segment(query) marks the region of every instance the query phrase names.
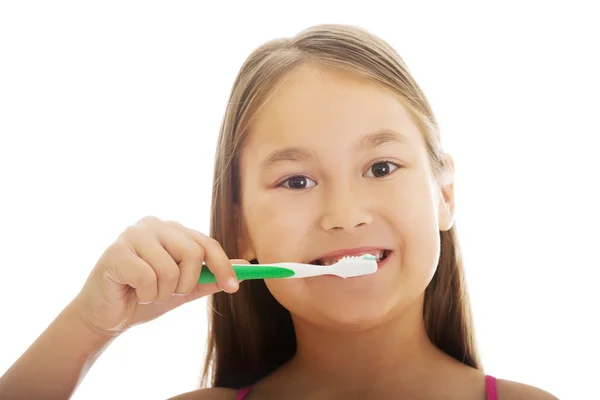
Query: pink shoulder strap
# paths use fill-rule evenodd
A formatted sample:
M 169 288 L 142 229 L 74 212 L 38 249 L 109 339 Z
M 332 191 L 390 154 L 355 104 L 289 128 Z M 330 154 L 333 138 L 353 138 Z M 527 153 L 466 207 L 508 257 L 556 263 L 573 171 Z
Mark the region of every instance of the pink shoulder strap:
M 485 378 L 486 384 L 486 396 L 487 400 L 498 400 L 497 391 L 497 387 L 496 378 L 492 376 L 488 375 L 487 374 Z
M 250 386 L 246 387 L 245 387 L 237 391 L 236 396 L 236 400 L 243 400 L 249 392 L 250 390 Z

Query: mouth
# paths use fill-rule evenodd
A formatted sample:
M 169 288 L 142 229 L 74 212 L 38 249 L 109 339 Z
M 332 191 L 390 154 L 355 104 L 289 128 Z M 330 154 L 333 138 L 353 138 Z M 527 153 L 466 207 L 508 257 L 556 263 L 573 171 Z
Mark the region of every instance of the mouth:
M 322 266 L 328 266 L 334 264 L 340 260 L 344 257 L 350 256 L 359 257 L 366 254 L 370 254 L 376 258 L 378 264 L 384 261 L 388 257 L 392 250 L 380 248 L 364 248 L 362 249 L 349 249 L 332 252 L 310 262 L 309 264 L 317 265 Z

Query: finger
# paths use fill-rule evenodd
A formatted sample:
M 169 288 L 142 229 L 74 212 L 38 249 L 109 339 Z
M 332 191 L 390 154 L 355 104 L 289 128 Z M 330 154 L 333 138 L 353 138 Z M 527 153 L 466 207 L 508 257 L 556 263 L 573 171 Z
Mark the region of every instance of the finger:
M 193 238 L 187 228 L 173 222 L 168 222 L 169 228 L 167 228 L 175 241 L 166 241 L 162 244 L 172 256 L 179 266 L 179 280 L 174 294 L 189 294 L 195 287 L 198 283 L 205 257 L 205 251 L 201 245 Z
M 186 303 L 191 301 L 217 293 L 224 290 L 216 283 L 212 283 L 210 284 L 196 285 L 190 294 L 184 297 Z
M 248 260 L 242 259 L 233 259 L 229 260 L 231 264 L 246 264 L 250 265 L 251 264 Z
M 157 295 L 154 302 L 163 302 L 169 299 L 175 290 L 179 279 L 179 266 L 170 253 L 163 246 L 156 234 L 144 229 L 143 229 L 131 239 L 132 244 L 138 256 L 148 263 L 155 272 L 157 280 Z M 162 234 L 168 237 L 161 239 L 165 242 L 173 243 L 176 239 L 172 238 L 172 234 Z
M 176 294 L 188 294 L 198 285 L 198 281 L 200 276 L 203 264 L 202 264 L 204 257 L 204 251 L 197 243 L 198 251 L 194 252 L 199 254 L 188 257 L 186 257 L 179 263 L 180 273 L 179 281 L 175 291 Z
M 232 263 L 229 259 L 221 246 L 216 240 L 205 235 L 198 231 L 192 229 L 188 229 L 193 238 L 204 248 L 205 254 L 204 260 L 207 266 L 214 275 L 220 287 L 227 292 L 232 293 L 239 289 L 239 283 L 232 266 Z
M 167 221 L 168 224 L 177 228 L 191 235 L 194 240 L 201 245 L 204 250 L 204 261 L 207 266 L 215 276 L 217 282 L 221 288 L 226 291 L 232 293 L 239 289 L 239 283 L 236 276 L 229 259 L 219 243 L 214 239 L 209 237 L 198 231 L 186 227 L 175 221 Z M 197 275 L 195 282 L 197 283 L 200 274 Z
M 215 293 L 223 291 L 223 289 L 216 283 L 211 283 L 209 284 L 195 285 L 191 292 L 184 294 L 174 293 L 175 298 L 171 300 L 175 303 L 170 304 L 175 307 Z M 250 264 L 250 262 L 246 260 L 242 259 L 234 259 L 230 260 L 232 264 Z M 244 281 L 241 279 L 240 283 Z
M 200 285 L 196 284 L 190 293 L 186 294 L 179 294 L 175 293 L 172 300 L 176 301 L 178 305 L 182 304 L 219 292 L 223 291 L 223 289 L 219 287 L 218 283 L 213 283 Z
M 149 303 L 155 300 L 157 293 L 157 280 L 156 273 L 148 263 L 136 255 L 132 247 L 117 242 L 115 245 L 119 247 L 119 255 L 116 262 L 107 269 L 107 277 L 118 284 L 127 285 L 135 289 L 138 303 Z

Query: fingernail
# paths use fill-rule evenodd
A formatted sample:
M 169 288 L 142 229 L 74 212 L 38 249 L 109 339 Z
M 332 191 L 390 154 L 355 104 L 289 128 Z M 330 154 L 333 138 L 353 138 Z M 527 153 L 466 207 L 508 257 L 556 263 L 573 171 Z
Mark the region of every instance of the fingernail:
M 237 279 L 230 277 L 227 281 L 227 286 L 232 290 L 230 291 L 235 291 L 239 289 L 239 285 Z

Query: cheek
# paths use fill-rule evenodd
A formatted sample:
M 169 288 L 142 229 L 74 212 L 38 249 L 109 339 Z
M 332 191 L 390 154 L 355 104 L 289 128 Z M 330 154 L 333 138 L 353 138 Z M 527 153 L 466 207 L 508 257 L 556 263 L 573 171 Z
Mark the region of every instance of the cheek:
M 440 238 L 437 214 L 437 203 L 430 186 L 425 181 L 413 189 L 411 197 L 406 199 L 403 210 L 399 212 L 401 216 L 397 225 L 398 235 L 402 240 L 400 251 L 403 280 L 419 294 L 425 289 L 435 272 L 440 254 Z
M 399 239 L 399 245 L 407 249 L 420 248 L 434 240 L 438 232 L 437 207 L 434 193 L 423 172 L 416 171 L 409 174 L 397 183 L 383 188 L 381 193 L 376 196 L 379 202 L 375 208 L 381 211 L 382 216 L 386 223 L 393 232 L 393 236 Z
M 276 300 L 285 308 L 290 312 L 301 315 L 306 313 L 307 309 L 311 307 L 310 298 L 304 281 L 300 279 L 272 280 L 266 279 L 265 283 L 268 289 Z
M 266 263 L 286 261 L 296 261 L 305 254 L 308 244 L 307 239 L 314 216 L 314 207 L 292 196 L 287 196 L 270 190 L 246 194 L 243 210 L 247 229 L 254 251 L 261 263 Z

